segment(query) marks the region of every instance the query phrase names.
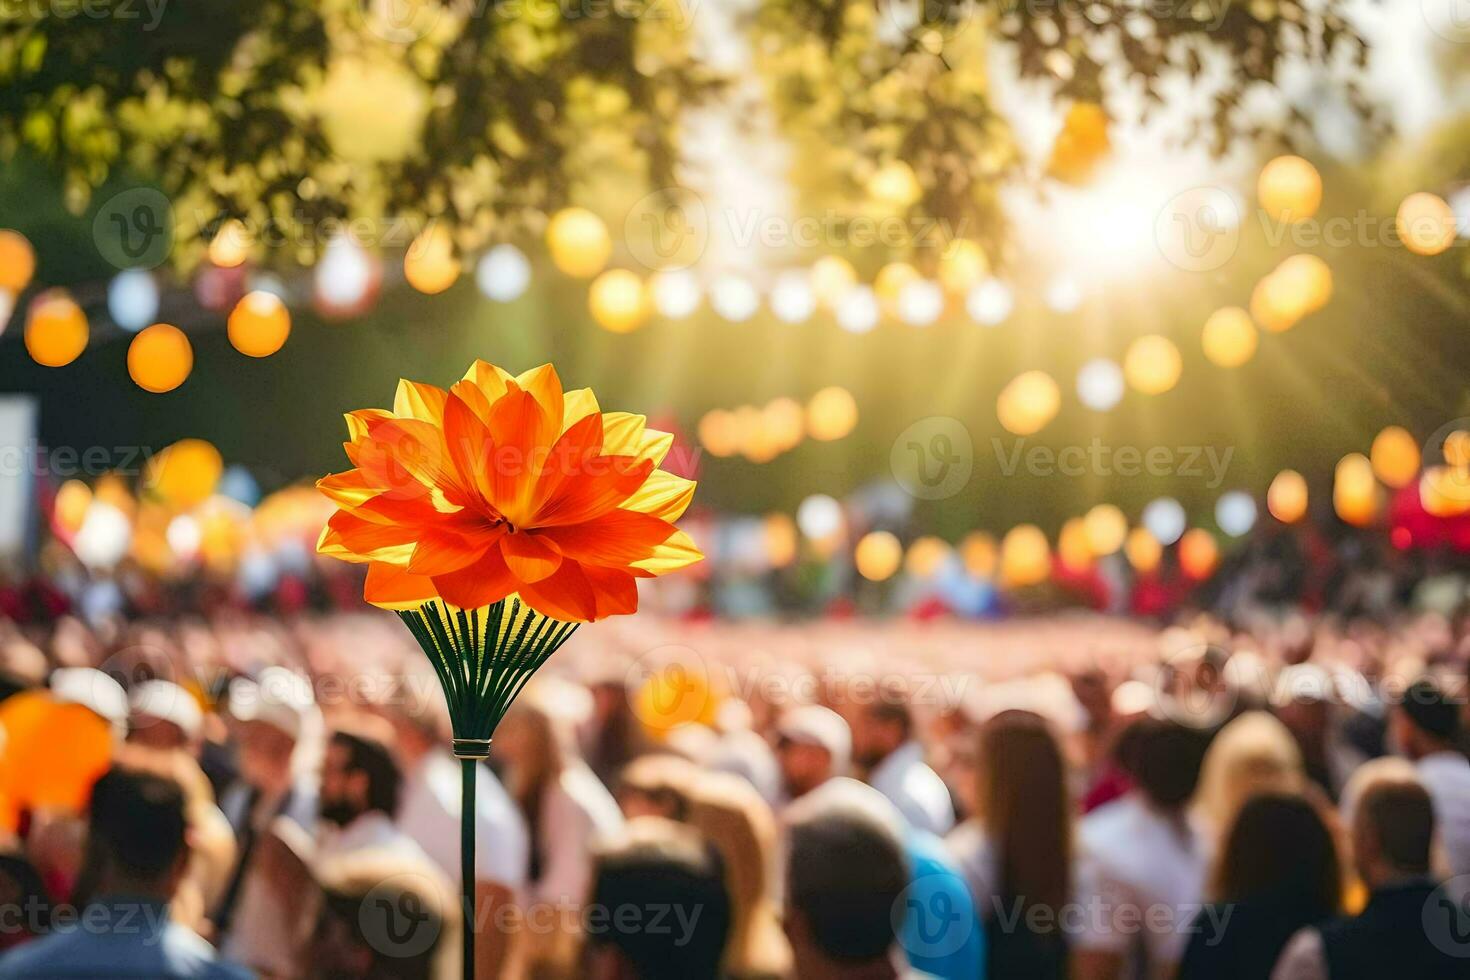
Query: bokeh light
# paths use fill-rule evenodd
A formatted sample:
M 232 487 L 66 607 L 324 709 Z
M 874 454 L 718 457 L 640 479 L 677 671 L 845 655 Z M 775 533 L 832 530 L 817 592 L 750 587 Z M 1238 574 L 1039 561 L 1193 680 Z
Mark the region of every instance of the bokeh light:
M 243 296 L 227 320 L 227 335 L 232 345 L 240 352 L 252 357 L 267 357 L 279 351 L 288 338 L 291 327 L 290 313 L 280 298 L 273 293 L 262 291 L 255 291 Z
M 1456 236 L 1457 224 L 1454 212 L 1446 201 L 1437 195 L 1425 191 L 1407 195 L 1397 210 L 1395 225 L 1398 236 L 1408 250 L 1422 256 L 1437 256 L 1453 245 Z
M 916 279 L 903 286 L 898 295 L 896 306 L 898 316 L 907 324 L 918 327 L 928 326 L 934 323 L 943 312 L 945 302 L 944 293 L 939 284 L 927 279 Z
M 860 334 L 869 332 L 876 328 L 881 316 L 880 304 L 874 290 L 866 286 L 858 285 L 847 290 L 838 300 L 833 310 L 834 317 L 841 328 L 850 333 Z
M 129 331 L 138 331 L 150 323 L 157 317 L 160 300 L 158 285 L 150 272 L 140 269 L 129 269 L 118 274 L 109 282 L 107 298 L 109 315 L 118 326 Z
M 890 578 L 899 568 L 903 553 L 902 546 L 897 537 L 888 531 L 874 531 L 863 536 L 859 541 L 854 552 L 854 563 L 859 573 L 865 578 L 871 581 L 880 582 Z
M 936 575 L 952 553 L 952 549 L 947 542 L 937 536 L 927 535 L 918 538 L 911 543 L 906 554 L 904 564 L 906 572 L 917 579 L 926 580 Z
M 1160 394 L 1171 390 L 1178 382 L 1182 369 L 1182 362 L 1179 350 L 1171 341 L 1160 335 L 1145 335 L 1134 340 L 1127 350 L 1124 361 L 1124 372 L 1128 382 L 1135 390 L 1145 394 Z
M 208 246 L 207 255 L 211 264 L 220 269 L 233 269 L 243 264 L 248 257 L 251 241 L 248 231 L 240 221 L 232 219 L 225 222 L 218 230 Z
M 1253 497 L 1244 491 L 1236 490 L 1223 493 L 1216 503 L 1215 512 L 1216 522 L 1224 533 L 1232 537 L 1239 537 L 1248 533 L 1255 524 L 1257 517 L 1257 506 Z
M 1374 438 L 1370 451 L 1370 460 L 1374 474 L 1388 487 L 1397 489 L 1408 485 L 1418 474 L 1421 463 L 1421 452 L 1418 444 L 1407 430 L 1399 426 L 1387 426 Z
M 1207 320 L 1202 331 L 1201 343 L 1206 357 L 1217 366 L 1228 368 L 1237 367 L 1249 361 L 1256 351 L 1258 344 L 1257 330 L 1246 310 L 1234 306 L 1217 309 Z
M 812 266 L 810 272 L 810 285 L 819 303 L 829 308 L 833 307 L 845 292 L 851 288 L 857 281 L 856 271 L 848 260 L 840 256 L 829 255 L 819 258 Z
M 997 417 L 1003 427 L 1014 435 L 1023 436 L 1031 435 L 1041 430 L 1055 417 L 1060 405 L 1060 391 L 1054 380 L 1043 371 L 1033 370 L 1018 375 L 1003 388 L 997 399 Z
M 797 525 L 803 535 L 814 541 L 820 541 L 839 535 L 843 527 L 843 518 L 841 506 L 831 495 L 815 494 L 804 499 L 798 507 L 796 518 Z
M 501 243 L 490 249 L 479 261 L 476 268 L 476 283 L 483 295 L 496 302 L 510 302 L 520 297 L 528 287 L 531 279 L 531 266 L 523 252 L 513 244 Z
M 86 347 L 89 339 L 89 325 L 84 313 L 65 291 L 51 290 L 37 297 L 31 302 L 24 334 L 25 345 L 32 358 L 39 364 L 49 367 L 61 367 L 74 361 Z
M 945 290 L 956 295 L 965 295 L 989 273 L 989 263 L 984 251 L 978 243 L 967 239 L 955 239 L 948 244 L 941 254 L 938 273 L 939 281 Z
M 1114 505 L 1105 503 L 1093 506 L 1084 517 L 1084 526 L 1087 544 L 1092 554 L 1100 557 L 1112 554 L 1122 547 L 1128 530 L 1127 520 L 1121 509 Z
M 967 572 L 976 578 L 988 579 L 994 576 L 998 560 L 998 550 L 996 540 L 990 533 L 975 531 L 966 535 L 959 547 L 960 557 Z
M 1217 566 L 1219 561 L 1219 548 L 1212 534 L 1203 528 L 1193 528 L 1184 534 L 1179 541 L 1178 555 L 1181 570 L 1189 577 L 1200 580 L 1209 576 Z
M 636 329 L 644 322 L 649 309 L 643 282 L 637 274 L 625 269 L 611 269 L 599 275 L 588 290 L 588 306 L 593 319 L 603 328 L 615 333 L 626 333 Z
M 1106 358 L 1097 358 L 1086 362 L 1077 374 L 1076 388 L 1079 399 L 1085 406 L 1096 411 L 1107 411 L 1116 406 L 1123 396 L 1125 389 L 1125 381 L 1123 371 L 1116 362 Z
M 654 274 L 648 286 L 653 305 L 659 314 L 670 319 L 681 319 L 692 315 L 699 307 L 702 297 L 702 291 L 698 280 L 692 272 L 680 269 L 664 271 Z
M 133 338 L 128 348 L 127 361 L 129 375 L 138 386 L 151 393 L 162 393 L 176 389 L 188 378 L 194 363 L 192 347 L 186 335 L 174 325 L 158 323 L 145 328 Z
M 809 319 L 815 311 L 817 303 L 808 274 L 803 270 L 786 270 L 778 274 L 771 289 L 769 299 L 772 312 L 782 322 L 790 324 L 802 323 Z
M 1000 567 L 1002 584 L 1012 587 L 1023 587 L 1042 583 L 1050 576 L 1050 553 L 1048 541 L 1040 528 L 1032 524 L 1021 524 L 1010 529 L 1002 539 Z
M 1322 180 L 1316 168 L 1308 161 L 1298 156 L 1284 155 L 1271 160 L 1262 170 L 1257 181 L 1257 193 L 1260 205 L 1270 219 L 1282 223 L 1291 223 L 1309 219 L 1318 211 L 1322 197 Z
M 1014 307 L 1014 297 L 1010 287 L 998 279 L 987 279 L 976 285 L 969 293 L 966 300 L 966 311 L 981 326 L 996 326 L 1004 322 L 1010 315 Z
M 1309 504 L 1308 488 L 1305 478 L 1295 470 L 1287 469 L 1278 473 L 1269 486 L 1267 494 L 1267 509 L 1277 520 L 1287 524 L 1295 523 L 1305 516 Z
M 1334 470 L 1333 501 L 1335 512 L 1344 522 L 1357 526 L 1365 526 L 1373 522 L 1377 508 L 1377 483 L 1369 458 L 1361 453 L 1350 453 L 1340 459 Z
M 433 295 L 445 291 L 457 281 L 461 272 L 461 263 L 456 253 L 455 246 L 447 226 L 435 223 L 422 232 L 410 246 L 404 257 L 404 273 L 406 279 L 412 287 L 426 294 Z
M 546 239 L 552 261 L 563 273 L 576 278 L 590 278 L 603 270 L 611 254 L 612 242 L 606 226 L 598 216 L 585 208 L 571 207 L 559 211 L 548 224 Z
M 35 253 L 28 239 L 19 232 L 9 229 L 0 229 L 0 289 L 16 295 L 22 292 L 29 284 L 34 275 L 36 264 Z
M 1142 525 L 1163 545 L 1170 545 L 1179 540 L 1187 525 L 1187 516 L 1183 507 L 1177 500 L 1169 497 L 1159 497 L 1146 505 L 1141 516 Z
M 806 413 L 808 432 L 812 438 L 821 441 L 831 441 L 845 437 L 852 432 L 858 422 L 858 405 L 850 392 L 838 385 L 819 390 L 809 400 Z
M 202 503 L 213 494 L 222 476 L 224 468 L 222 456 L 213 444 L 201 439 L 186 438 L 168 446 L 150 459 L 145 469 L 143 484 L 147 490 L 178 509 L 186 510 Z
M 730 274 L 721 276 L 712 284 L 710 297 L 711 307 L 721 317 L 730 323 L 742 323 L 752 318 L 759 309 L 760 299 L 759 293 L 751 283 L 742 276 Z
M 1125 554 L 1131 566 L 1140 573 L 1148 574 L 1157 568 L 1162 558 L 1162 545 L 1146 528 L 1138 527 L 1130 530 L 1125 543 Z

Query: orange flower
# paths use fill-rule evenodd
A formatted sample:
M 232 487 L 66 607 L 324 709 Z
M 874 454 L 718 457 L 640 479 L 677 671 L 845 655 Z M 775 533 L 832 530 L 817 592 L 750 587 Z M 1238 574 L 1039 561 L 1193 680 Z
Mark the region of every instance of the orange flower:
M 450 390 L 400 380 L 392 412 L 370 409 L 349 413 L 346 452 L 355 468 L 320 480 L 316 486 L 339 507 L 319 537 L 318 553 L 368 565 L 365 600 L 384 608 L 411 609 L 436 598 L 459 608 L 483 608 L 514 593 L 539 613 L 565 622 L 584 622 L 637 610 L 636 578 L 662 575 L 703 558 L 689 537 L 673 525 L 691 501 L 696 484 L 657 468 L 673 444 L 671 435 L 646 428 L 644 416 L 602 412 L 589 389 L 566 392 L 550 363 L 516 376 L 478 360 Z

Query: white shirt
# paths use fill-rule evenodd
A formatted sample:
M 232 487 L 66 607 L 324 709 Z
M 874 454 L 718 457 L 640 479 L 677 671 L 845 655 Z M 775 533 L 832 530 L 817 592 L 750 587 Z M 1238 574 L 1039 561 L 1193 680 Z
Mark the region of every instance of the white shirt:
M 1079 833 L 1081 845 L 1077 890 L 1082 917 L 1074 939 L 1078 949 L 1120 953 L 1137 964 L 1141 957 L 1146 967 L 1129 969 L 1126 975 L 1154 977 L 1170 976 L 1188 944 L 1191 923 L 1202 908 L 1209 857 L 1202 836 L 1192 824 L 1163 817 L 1135 792 L 1096 810 L 1081 821 Z
M 417 842 L 402 831 L 386 813 L 375 810 L 358 816 L 344 827 L 326 830 L 323 834 L 317 852 L 318 859 L 330 858 L 362 850 L 385 851 L 433 868 L 434 863 Z
M 397 822 L 402 831 L 418 843 L 457 888 L 460 883 L 461 764 L 445 751 L 431 750 L 406 777 Z M 478 764 L 476 788 L 476 877 L 482 881 L 492 881 L 517 891 L 525 885 L 529 852 L 528 834 L 523 817 L 492 771 L 486 765 Z
M 1459 752 L 1444 751 L 1425 756 L 1418 761 L 1416 768 L 1432 800 L 1439 835 L 1453 876 L 1470 874 L 1470 761 Z
M 533 903 L 574 904 L 586 902 L 590 895 L 593 846 L 599 838 L 618 832 L 623 823 L 622 813 L 613 797 L 584 763 L 576 762 L 565 767 L 557 780 L 545 789 L 540 808 L 538 841 L 541 861 L 541 876 L 531 889 Z
M 911 826 L 944 837 L 954 826 L 954 809 L 948 788 L 940 777 L 923 760 L 923 747 L 911 740 L 893 751 L 872 770 L 868 782 L 897 807 Z

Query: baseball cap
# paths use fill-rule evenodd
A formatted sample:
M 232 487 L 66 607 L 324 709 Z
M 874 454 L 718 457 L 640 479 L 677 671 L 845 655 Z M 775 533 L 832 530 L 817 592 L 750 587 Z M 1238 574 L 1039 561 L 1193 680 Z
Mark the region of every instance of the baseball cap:
M 202 725 L 202 712 L 196 699 L 184 688 L 170 681 L 158 679 L 144 682 L 134 688 L 130 700 L 132 714 L 156 719 L 174 724 L 191 740 L 199 736 Z
M 833 775 L 841 775 L 848 769 L 851 752 L 851 733 L 848 724 L 840 715 L 828 708 L 818 705 L 804 705 L 787 710 L 781 717 L 777 726 L 777 733 L 781 738 L 795 743 L 823 747 L 832 756 Z
M 263 669 L 255 680 L 238 679 L 231 684 L 229 699 L 230 714 L 241 721 L 256 721 L 270 725 L 294 739 L 300 739 L 315 705 L 309 682 L 303 677 L 285 668 L 272 666 Z
M 128 703 L 126 694 L 117 681 L 102 671 L 88 667 L 63 667 L 52 672 L 49 683 L 51 693 L 58 701 L 82 705 L 115 726 L 124 725 L 128 714 Z

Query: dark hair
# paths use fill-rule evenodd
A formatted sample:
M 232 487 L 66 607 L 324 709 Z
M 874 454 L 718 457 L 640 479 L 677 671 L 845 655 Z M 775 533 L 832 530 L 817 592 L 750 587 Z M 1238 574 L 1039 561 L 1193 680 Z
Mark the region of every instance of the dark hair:
M 333 919 L 341 923 L 356 945 L 370 951 L 373 964 L 367 977 L 390 977 L 394 980 L 430 980 L 434 975 L 435 960 L 442 942 L 444 923 L 439 910 L 417 887 L 419 877 L 414 874 L 396 874 L 382 881 L 362 880 L 324 887 L 320 916 L 322 920 Z M 402 918 L 407 918 L 411 931 L 405 939 L 398 938 Z M 418 937 L 433 937 L 426 945 Z M 411 909 L 411 918 L 402 915 Z
M 1166 809 L 1178 809 L 1189 800 L 1196 788 L 1208 739 L 1204 733 L 1177 723 L 1150 719 L 1142 724 L 1134 736 L 1136 740 L 1130 747 L 1132 774 L 1146 797 L 1157 806 Z
M 1355 821 L 1370 833 L 1383 859 L 1398 871 L 1416 874 L 1427 873 L 1430 869 L 1435 820 L 1431 799 L 1423 785 L 1405 780 L 1390 780 L 1372 784 L 1363 793 L 1357 805 Z
M 159 775 L 115 767 L 98 779 L 93 786 L 89 814 L 89 843 L 126 876 L 152 881 L 161 879 L 173 869 L 186 846 L 185 794 L 176 781 Z
M 870 819 L 855 814 L 833 813 L 791 827 L 788 869 L 788 902 L 792 910 L 800 912 L 809 926 L 815 943 L 831 959 L 851 963 L 869 962 L 885 956 L 895 940 L 894 907 L 908 884 L 909 874 L 905 856 L 895 839 Z
M 869 715 L 876 721 L 898 725 L 905 740 L 911 736 L 913 727 L 913 718 L 901 687 L 894 682 L 880 688 L 879 695 L 868 707 Z
M 591 906 L 587 909 L 587 935 L 593 946 L 613 945 L 625 956 L 639 980 L 716 980 L 733 917 L 719 855 L 690 830 L 659 818 L 643 817 L 629 823 L 650 832 L 602 855 L 597 861 Z M 620 913 L 633 907 L 641 914 L 631 919 Z M 657 909 L 664 921 L 656 927 L 651 918 Z
M 1310 913 L 1310 921 L 1319 921 L 1341 913 L 1342 871 L 1334 837 L 1316 808 L 1304 798 L 1292 794 L 1264 793 L 1251 797 L 1240 810 L 1229 831 L 1215 871 L 1215 899 L 1226 903 L 1268 896 L 1287 899 Z
M 402 781 L 402 773 L 388 748 L 376 739 L 340 730 L 332 734 L 333 742 L 345 748 L 348 754 L 347 770 L 365 773 L 368 780 L 366 805 L 369 811 L 378 810 L 394 817 L 398 810 Z
M 978 815 L 997 852 L 1001 894 L 1007 899 L 1020 899 L 1026 907 L 1040 906 L 1058 912 L 1071 896 L 1072 806 L 1066 785 L 1067 773 L 1060 745 L 1046 721 L 1032 711 L 1010 710 L 998 713 L 981 727 L 977 760 Z
M 1452 742 L 1457 738 L 1460 730 L 1460 707 L 1432 678 L 1424 677 L 1415 681 L 1405 690 L 1400 708 L 1416 728 L 1433 738 L 1442 742 Z

